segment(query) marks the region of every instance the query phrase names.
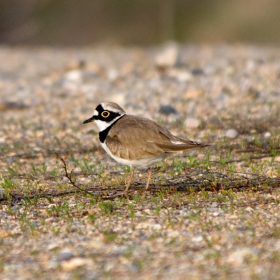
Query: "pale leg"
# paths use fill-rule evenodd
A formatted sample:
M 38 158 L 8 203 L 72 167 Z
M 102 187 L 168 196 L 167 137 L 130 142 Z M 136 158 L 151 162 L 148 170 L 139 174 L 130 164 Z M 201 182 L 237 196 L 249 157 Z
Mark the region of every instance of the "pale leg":
M 130 167 L 130 176 L 128 181 L 126 185 L 125 194 L 127 194 L 129 188 L 132 181 L 133 181 L 134 173 L 134 169 L 131 165 Z
M 148 168 L 147 173 L 148 174 L 146 186 L 146 190 L 148 190 L 151 177 L 152 172 L 150 168 Z

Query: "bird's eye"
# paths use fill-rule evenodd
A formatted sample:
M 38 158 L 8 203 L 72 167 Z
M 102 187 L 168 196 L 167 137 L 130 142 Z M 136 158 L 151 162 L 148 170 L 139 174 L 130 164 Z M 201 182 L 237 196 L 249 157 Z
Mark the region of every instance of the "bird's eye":
M 109 117 L 110 113 L 109 111 L 103 111 L 101 114 L 102 117 L 105 118 Z

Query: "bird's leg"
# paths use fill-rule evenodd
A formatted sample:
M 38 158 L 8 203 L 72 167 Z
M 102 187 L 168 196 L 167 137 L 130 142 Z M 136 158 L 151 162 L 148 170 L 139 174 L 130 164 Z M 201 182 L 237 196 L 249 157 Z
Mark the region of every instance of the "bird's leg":
M 129 188 L 132 181 L 133 181 L 134 173 L 134 169 L 131 165 L 130 167 L 130 174 L 129 179 L 126 185 L 126 189 L 125 189 L 124 193 L 127 194 Z
M 147 173 L 148 174 L 146 186 L 146 192 L 148 190 L 151 177 L 152 172 L 150 168 L 148 168 Z

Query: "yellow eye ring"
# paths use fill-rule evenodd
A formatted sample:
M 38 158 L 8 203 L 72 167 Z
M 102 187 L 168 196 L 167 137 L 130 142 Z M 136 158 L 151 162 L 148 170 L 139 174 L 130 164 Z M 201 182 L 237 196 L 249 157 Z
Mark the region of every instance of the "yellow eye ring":
M 103 111 L 101 114 L 102 117 L 105 118 L 109 117 L 110 113 L 109 111 Z

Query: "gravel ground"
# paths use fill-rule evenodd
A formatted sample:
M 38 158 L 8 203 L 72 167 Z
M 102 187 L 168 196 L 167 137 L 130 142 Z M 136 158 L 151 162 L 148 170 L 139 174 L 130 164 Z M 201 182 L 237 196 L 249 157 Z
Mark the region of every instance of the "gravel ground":
M 169 45 L 147 48 L 98 47 L 75 49 L 0 47 L 0 160 L 0 279 L 152 279 L 279 279 L 280 243 L 280 144 L 280 49 L 269 47 L 238 45 Z M 99 146 L 96 126 L 92 125 L 82 126 L 82 121 L 91 116 L 96 106 L 103 101 L 113 101 L 122 106 L 128 113 L 152 118 L 170 129 L 175 135 L 213 144 L 210 148 L 178 154 L 154 168 L 151 191 L 142 196 L 146 178 L 145 172 L 137 171 L 135 183 L 128 198 L 119 197 L 118 192 L 122 190 L 130 170 L 113 162 Z M 66 176 L 65 168 L 72 171 L 72 184 Z M 90 194 L 80 191 L 77 187 L 87 190 Z

